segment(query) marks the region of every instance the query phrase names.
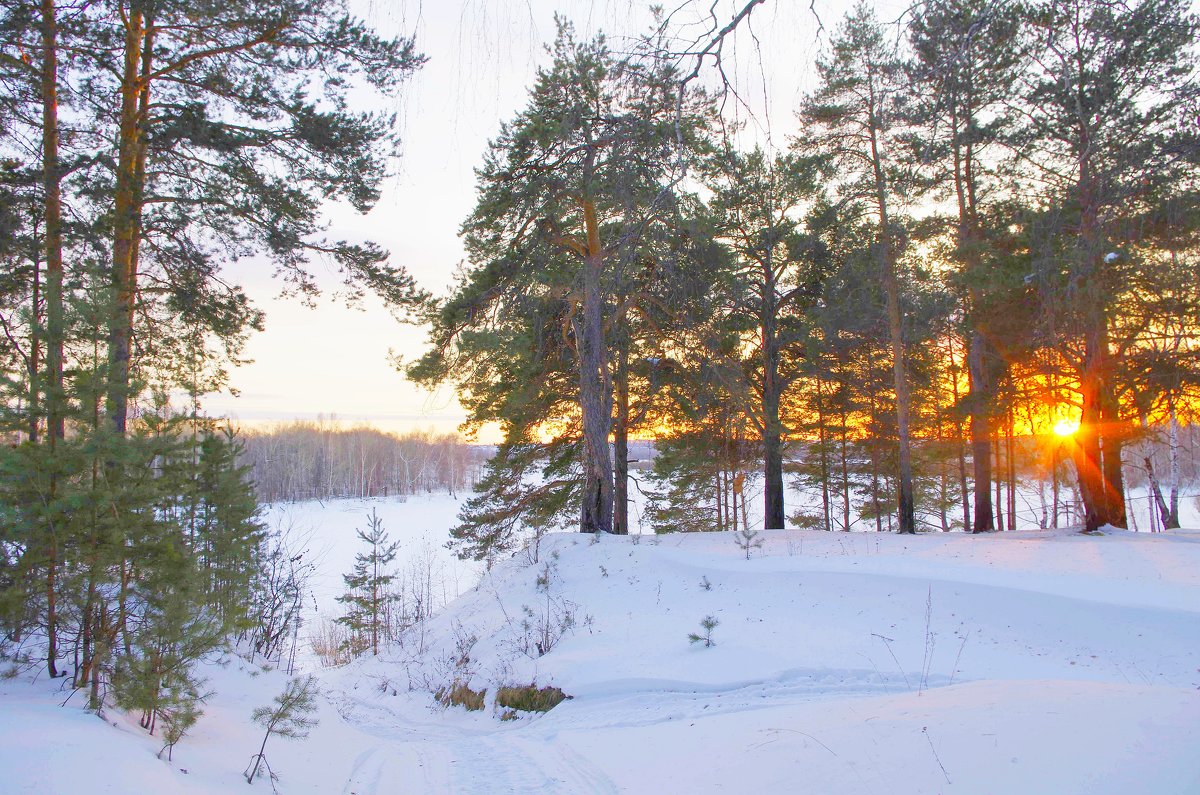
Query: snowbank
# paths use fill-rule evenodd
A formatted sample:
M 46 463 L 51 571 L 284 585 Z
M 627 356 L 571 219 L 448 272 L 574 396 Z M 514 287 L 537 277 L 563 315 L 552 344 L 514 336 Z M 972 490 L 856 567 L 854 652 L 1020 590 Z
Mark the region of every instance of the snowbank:
M 748 560 L 729 534 L 627 538 L 556 535 L 543 539 L 535 561 L 525 553 L 499 565 L 436 617 L 379 656 L 320 674 L 324 691 L 321 724 L 304 743 L 273 740 L 266 750 L 283 793 L 496 792 L 1079 793 L 1197 793 L 1200 784 L 1200 535 L 1115 533 L 1091 538 L 1063 531 L 909 536 L 770 532 Z M 116 729 L 68 704 L 45 680 L 0 682 L 0 756 L 5 792 L 246 792 L 240 769 L 258 747 L 248 713 L 281 690 L 284 678 L 235 661 L 210 676 L 217 693 L 195 732 L 177 746 L 172 764 L 155 758 L 159 743 L 122 719 Z M 497 685 L 556 685 L 573 697 L 550 711 L 503 721 L 492 705 Z M 488 694 L 480 712 L 438 705 L 431 692 L 455 680 Z M 711 646 L 688 641 L 708 615 L 716 619 Z

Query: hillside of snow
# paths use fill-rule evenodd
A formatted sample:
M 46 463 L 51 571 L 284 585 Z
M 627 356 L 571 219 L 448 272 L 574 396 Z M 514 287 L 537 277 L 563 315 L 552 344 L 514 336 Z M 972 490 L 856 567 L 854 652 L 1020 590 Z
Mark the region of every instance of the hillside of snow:
M 320 669 L 307 657 L 321 684 L 320 725 L 302 742 L 273 738 L 266 749 L 281 793 L 644 793 L 684 792 L 1168 794 L 1200 791 L 1200 533 L 1078 535 L 1067 531 L 901 536 L 780 531 L 760 534 L 748 555 L 730 533 L 630 538 L 550 535 L 535 549 L 500 563 L 432 619 L 408 632 L 401 643 L 339 669 Z M 177 746 L 171 763 L 154 756 L 162 743 L 113 710 L 101 721 L 52 683 L 23 674 L 0 682 L 0 792 L 224 793 L 271 790 L 264 780 L 249 790 L 240 773 L 262 738 L 248 714 L 280 692 L 287 677 L 229 658 L 207 672 L 214 693 L 197 728 Z M 493 705 L 497 686 L 531 684 L 560 687 L 570 698 L 546 713 L 519 713 L 510 721 Z M 439 705 L 432 692 L 456 684 L 486 692 L 481 712 Z M 414 527 L 435 524 L 440 502 L 410 503 Z M 331 572 L 346 568 L 342 541 L 326 538 Z M 350 507 L 344 523 L 322 519 L 313 533 L 353 533 Z M 392 536 L 406 540 L 409 528 L 395 523 Z

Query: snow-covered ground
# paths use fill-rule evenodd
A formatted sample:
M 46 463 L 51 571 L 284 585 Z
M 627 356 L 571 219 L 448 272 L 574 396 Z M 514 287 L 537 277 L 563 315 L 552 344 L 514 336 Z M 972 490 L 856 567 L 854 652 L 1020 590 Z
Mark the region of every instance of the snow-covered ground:
M 373 504 L 411 559 L 440 566 L 447 595 L 464 594 L 399 645 L 343 668 L 317 671 L 322 687 L 320 724 L 306 741 L 272 739 L 266 750 L 281 793 L 725 792 L 836 793 L 1179 793 L 1200 792 L 1200 533 L 1110 533 L 1092 538 L 1064 531 L 900 536 L 784 531 L 762 534 L 749 559 L 729 534 L 602 539 L 566 534 L 544 538 L 535 560 L 523 553 L 497 566 L 470 590 L 477 569 L 455 562 L 441 546 L 457 503 L 430 496 L 405 502 L 329 503 L 292 508 L 296 520 L 310 525 L 321 572 L 313 587 L 316 606 L 328 610 L 355 552 L 353 532 Z M 113 710 L 101 722 L 54 684 L 22 676 L 0 682 L 0 792 L 246 793 L 242 770 L 262 739 L 249 714 L 281 690 L 287 678 L 234 659 L 206 671 L 215 692 L 197 728 L 176 747 L 172 763 L 155 758 L 161 743 Z M 492 704 L 498 684 L 556 685 L 573 697 L 546 713 L 502 722 Z M 435 704 L 431 691 L 456 679 L 487 692 L 487 708 L 477 713 Z M 708 615 L 717 620 L 710 647 L 688 641 Z
M 342 614 L 336 598 L 345 592 L 343 575 L 352 571 L 356 554 L 366 551 L 355 532 L 368 529 L 368 516 L 374 510 L 390 540 L 401 543 L 392 569 L 400 579 L 417 571 L 430 574 L 435 590 L 435 600 L 440 607 L 472 587 L 477 582 L 482 566 L 471 561 L 461 561 L 445 546 L 463 500 L 443 493 L 413 496 L 405 498 L 353 499 L 274 504 L 266 508 L 262 518 L 270 527 L 288 532 L 293 546 L 307 549 L 315 568 L 309 584 L 306 617 L 310 623 L 322 616 L 330 617 Z

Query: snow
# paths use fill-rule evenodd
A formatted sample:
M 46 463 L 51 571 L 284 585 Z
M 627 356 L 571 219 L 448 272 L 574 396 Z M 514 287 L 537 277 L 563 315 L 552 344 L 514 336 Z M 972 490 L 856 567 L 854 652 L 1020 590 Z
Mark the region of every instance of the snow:
M 304 742 L 273 738 L 266 748 L 281 793 L 510 792 L 1053 793 L 1195 795 L 1200 786 L 1200 533 L 1034 531 L 984 535 L 769 532 L 748 561 L 729 533 L 617 538 L 558 534 L 496 566 L 470 588 L 480 568 L 454 560 L 441 545 L 459 503 L 447 496 L 394 501 L 311 503 L 274 511 L 310 528 L 320 570 L 313 589 L 314 611 L 329 612 L 356 549 L 354 530 L 373 506 L 408 555 L 399 565 L 434 566 L 445 597 L 463 594 L 402 643 L 340 669 L 315 669 L 322 686 L 320 724 Z M 181 740 L 170 763 L 155 757 L 161 744 L 113 709 L 100 721 L 55 684 L 27 673 L 0 682 L 0 792 L 246 793 L 241 771 L 262 738 L 249 713 L 281 691 L 287 677 L 229 656 L 204 672 L 214 693 L 195 732 Z M 573 697 L 547 712 L 501 722 L 491 702 L 498 684 L 556 685 Z M 488 708 L 476 713 L 436 705 L 430 692 L 456 676 L 488 692 Z M 706 616 L 717 618 L 712 647 L 687 642 Z M 540 657 L 532 642 L 548 616 L 553 648 Z M 466 665 L 453 662 L 469 646 Z
M 343 574 L 352 571 L 356 554 L 364 552 L 355 531 L 367 529 L 367 514 L 376 511 L 390 539 L 402 543 L 392 568 L 400 577 L 417 569 L 431 573 L 440 607 L 472 586 L 478 578 L 481 566 L 469 561 L 461 561 L 445 547 L 448 529 L 453 525 L 462 500 L 447 494 L 426 494 L 386 499 L 351 499 L 274 504 L 267 507 L 263 520 L 274 528 L 286 529 L 307 547 L 316 568 L 309 587 L 309 619 L 340 614 L 336 598 L 344 592 Z

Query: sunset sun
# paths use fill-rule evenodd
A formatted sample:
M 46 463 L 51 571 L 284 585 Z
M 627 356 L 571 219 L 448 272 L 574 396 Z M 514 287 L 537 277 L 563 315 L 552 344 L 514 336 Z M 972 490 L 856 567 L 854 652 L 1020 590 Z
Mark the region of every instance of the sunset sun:
M 1055 423 L 1053 427 L 1053 431 L 1055 435 L 1065 438 L 1074 435 L 1079 428 L 1079 422 L 1064 418 Z

